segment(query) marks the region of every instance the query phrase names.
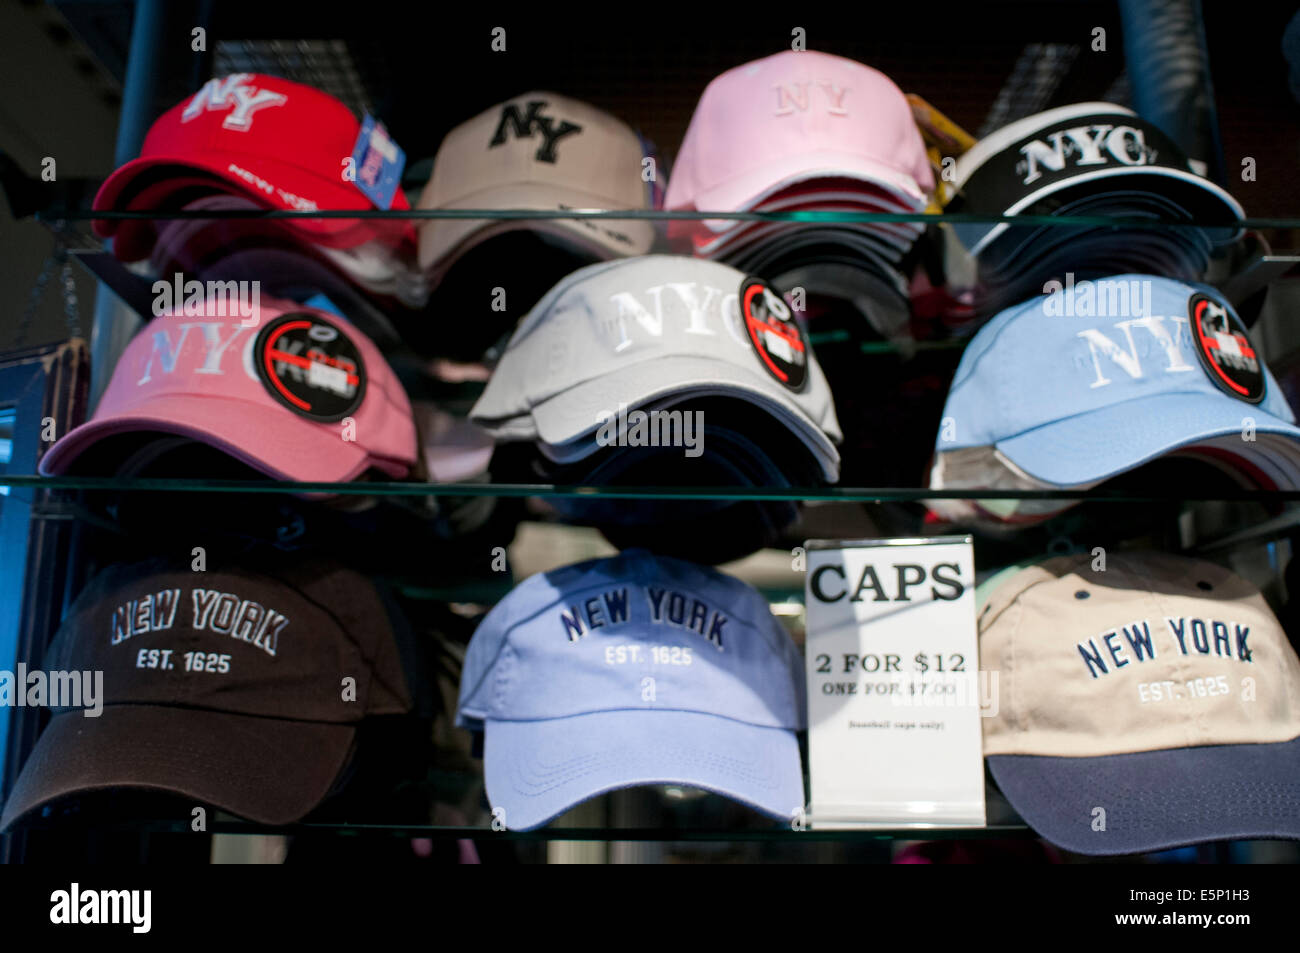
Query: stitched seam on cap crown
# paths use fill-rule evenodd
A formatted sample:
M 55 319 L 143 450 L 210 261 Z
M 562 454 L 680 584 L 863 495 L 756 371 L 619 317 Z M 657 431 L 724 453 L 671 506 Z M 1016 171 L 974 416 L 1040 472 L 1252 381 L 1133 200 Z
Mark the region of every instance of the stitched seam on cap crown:
M 1211 563 L 1219 578 L 1212 577 L 1212 585 L 1216 587 L 1214 591 L 1216 595 L 1215 607 L 1223 606 L 1225 610 L 1224 615 L 1228 606 L 1239 604 L 1235 601 L 1228 603 L 1220 602 L 1216 596 L 1219 589 L 1235 580 L 1236 575 L 1232 570 Z M 1211 732 L 1210 718 L 1208 709 L 1198 705 L 1198 721 L 1199 737 L 1194 743 L 1200 745 L 1215 744 L 1216 740 Z M 1209 619 L 1210 625 L 1207 630 L 1207 637 L 1213 650 L 1214 646 L 1213 623 L 1216 619 Z M 1241 708 L 1239 696 L 1234 692 L 1229 697 Z M 1189 655 L 1184 663 L 1187 667 L 1187 674 L 1191 675 L 1191 663 Z M 1232 654 L 1232 646 L 1230 642 L 1228 662 L 1236 658 Z M 1244 727 L 1250 727 L 1248 718 Z M 1184 685 L 1188 679 L 1183 678 Z M 1254 587 L 1248 583 L 1248 588 Z
M 992 615 L 984 624 L 986 631 L 999 623 L 1003 615 L 1011 610 L 1025 594 L 1035 587 L 1054 580 L 1053 576 L 1030 583 L 1008 600 L 1005 605 L 995 611 Z M 1025 567 L 1007 580 L 990 594 L 986 604 L 986 608 L 993 605 L 998 595 L 1023 573 L 1039 568 L 1039 565 Z
M 1193 747 L 1206 744 L 1207 726 L 1204 720 L 1207 713 L 1198 710 L 1194 700 L 1189 698 L 1189 704 L 1181 706 L 1183 710 L 1181 715 L 1185 728 L 1183 747 Z M 1169 627 L 1165 620 L 1168 615 L 1166 608 L 1159 595 L 1154 580 L 1143 565 L 1140 557 L 1128 560 L 1130 570 L 1141 582 L 1143 590 L 1160 614 L 1159 621 L 1168 631 Z M 1180 688 L 1184 685 L 1190 672 L 1188 657 L 1178 650 L 1176 637 L 1171 648 L 1175 653 L 1175 665 L 1171 667 L 1177 674 L 1177 683 Z M 1190 639 L 1190 630 L 1186 635 Z
M 507 637 L 496 666 L 497 670 L 489 712 L 496 713 L 502 713 L 509 690 L 517 657 L 514 647 L 510 645 Z
M 1287 710 L 1294 723 L 1297 703 L 1300 702 L 1296 695 L 1294 686 L 1291 679 L 1285 677 L 1285 673 L 1289 670 L 1294 671 L 1294 668 L 1287 666 L 1284 661 L 1281 667 L 1284 675 L 1282 680 L 1286 699 Z M 1278 631 L 1277 633 L 1280 649 L 1284 653 L 1291 652 L 1291 657 L 1295 658 L 1296 654 L 1286 633 L 1280 622 L 1276 623 Z M 1300 733 L 1292 737 L 1300 739 Z M 1275 620 L 1270 607 L 1266 606 Z M 1239 675 L 1235 680 L 1240 681 Z
M 1011 419 L 1011 409 L 1021 402 L 1015 400 L 1012 392 L 1013 378 L 1019 379 L 1019 375 L 997 372 L 1001 368 L 995 368 L 994 378 L 996 417 L 993 431 L 986 433 L 987 440 L 981 440 L 980 445 L 995 446 L 1007 436 L 1008 426 Z M 980 363 L 985 364 L 992 360 L 1004 335 L 1010 336 L 1011 329 L 1019 322 L 1022 315 L 1018 314 L 998 331 L 994 341 L 980 357 Z
M 1014 675 L 1017 670 L 1017 642 L 1024 616 L 1023 604 L 1018 597 L 1009 609 L 1015 613 L 1010 633 L 1007 662 L 1008 671 Z M 1013 677 L 1006 680 L 1012 683 L 1008 686 L 1007 695 L 1008 708 L 1007 715 L 1008 726 L 1014 731 L 1022 733 L 1025 729 L 1017 703 L 1017 679 Z
M 530 592 L 545 580 L 545 574 L 538 573 L 522 581 L 480 621 L 469 644 L 470 649 L 484 631 L 487 624 L 494 621 L 493 616 L 500 612 L 502 621 L 498 628 L 503 633 L 495 650 L 486 663 L 472 686 L 466 691 L 465 676 L 461 678 L 460 697 L 468 701 L 474 698 L 481 688 L 497 677 L 499 661 L 509 646 L 510 633 L 525 622 L 547 611 L 548 606 L 544 605 L 528 616 L 518 620 L 513 602 L 521 600 L 524 592 Z M 490 696 L 485 700 L 483 714 L 467 710 L 472 717 L 482 717 L 492 710 L 494 698 Z M 469 661 L 470 651 L 467 647 L 465 662 Z
M 1272 619 L 1275 629 L 1275 640 L 1283 657 L 1278 660 L 1278 667 L 1282 682 L 1287 714 L 1293 725 L 1296 720 L 1296 707 L 1300 702 L 1300 698 L 1296 694 L 1296 687 L 1286 673 L 1295 671 L 1294 667 L 1286 665 L 1288 652 L 1291 659 L 1295 659 L 1297 654 L 1286 631 L 1261 592 L 1256 597 L 1262 602 L 1266 618 Z M 1233 675 L 1233 681 L 1239 686 L 1241 677 L 1239 673 Z M 1291 736 L 1291 741 L 1300 738 L 1300 733 Z M 1259 679 L 1252 674 L 1253 678 Z

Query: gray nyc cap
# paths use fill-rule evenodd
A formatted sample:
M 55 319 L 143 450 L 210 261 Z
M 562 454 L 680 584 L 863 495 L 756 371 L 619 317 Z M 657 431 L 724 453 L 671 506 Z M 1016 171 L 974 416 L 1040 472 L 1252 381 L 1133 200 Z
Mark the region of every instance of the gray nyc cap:
M 653 255 L 596 264 L 574 272 L 552 288 L 520 323 L 470 417 L 502 440 L 534 440 L 567 458 L 586 454 L 573 448 L 587 444 L 595 451 L 595 430 L 618 409 L 667 409 L 689 398 L 741 398 L 771 413 L 773 426 L 784 424 L 810 448 L 830 483 L 838 480 L 839 456 L 832 442 L 841 439 L 830 391 L 804 332 L 779 294 L 764 282 L 720 263 L 678 256 Z M 763 434 L 748 434 L 761 445 Z

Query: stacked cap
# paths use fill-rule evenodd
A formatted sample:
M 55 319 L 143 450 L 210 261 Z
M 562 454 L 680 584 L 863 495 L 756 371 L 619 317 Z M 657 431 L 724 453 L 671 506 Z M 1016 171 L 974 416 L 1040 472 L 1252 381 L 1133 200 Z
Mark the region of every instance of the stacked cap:
M 383 303 L 388 298 L 365 292 L 356 276 L 350 279 L 324 257 L 296 243 L 260 242 L 254 247 L 216 243 L 209 245 L 207 239 L 220 234 L 220 227 L 205 232 L 202 240 L 192 243 L 170 241 L 174 226 L 195 224 L 188 222 L 172 222 L 160 227 L 160 240 L 151 259 L 151 271 L 174 285 L 177 273 L 185 278 L 201 275 L 203 283 L 218 282 L 218 287 L 228 287 L 225 282 L 256 282 L 261 294 L 288 301 L 309 303 L 342 313 L 360 331 L 385 350 L 399 348 L 404 341 Z M 393 290 L 398 298 L 422 294 L 418 283 L 408 285 L 403 278 Z
M 551 92 L 528 92 L 491 108 L 450 131 L 439 146 L 431 177 L 418 202 L 420 209 L 514 211 L 525 209 L 548 211 L 581 209 L 642 211 L 651 207 L 650 188 L 643 177 L 643 160 L 646 150 L 637 134 L 619 119 L 591 105 Z M 413 328 L 418 349 L 475 362 L 499 342 L 558 280 L 592 262 L 645 254 L 655 241 L 652 222 L 637 219 L 531 218 L 447 219 L 424 219 L 419 230 L 419 262 L 433 289 L 432 307 L 441 313 L 465 316 L 450 335 L 444 321 Z
M 821 53 L 787 51 L 734 68 L 714 79 L 703 93 L 679 151 L 664 202 L 669 210 L 722 211 L 823 211 L 913 213 L 923 210 L 934 181 L 923 143 L 905 96 L 884 74 L 851 60 Z M 850 303 L 884 334 L 896 335 L 908 321 L 907 289 L 898 264 L 922 230 L 921 223 L 764 223 L 719 221 L 673 223 L 669 234 L 689 244 L 694 254 L 725 262 L 768 279 L 782 289 L 801 285 L 812 297 Z
M 1039 291 L 1047 281 L 1072 273 L 1079 279 L 1125 272 L 1146 272 L 1184 279 L 1198 279 L 1205 271 L 1214 246 L 1237 240 L 1244 211 L 1232 196 L 1197 172 L 1181 150 L 1160 129 L 1120 105 L 1092 102 L 1060 107 L 1013 122 L 985 138 L 955 161 L 955 196 L 944 211 L 978 215 L 1074 216 L 1196 223 L 1199 227 L 1032 226 L 991 223 L 953 225 L 955 237 L 978 264 L 974 286 L 952 288 L 984 315 Z
M 357 479 L 373 468 L 391 477 L 405 476 L 417 460 L 417 441 L 409 401 L 394 373 L 372 342 L 340 317 L 312 308 L 267 298 L 245 315 L 233 299 L 188 299 L 180 288 L 176 289 L 177 306 L 147 324 L 125 348 L 92 419 L 61 437 L 39 462 L 42 474 L 61 474 L 75 467 L 86 472 L 116 472 L 125 451 L 137 452 L 142 444 L 176 435 L 213 446 L 276 479 L 310 482 L 339 482 Z
M 1230 304 L 1214 288 L 1132 273 L 1073 285 L 1005 310 L 980 329 L 963 354 L 943 412 L 945 423 L 937 439 L 930 486 L 945 489 L 1085 489 L 1168 455 L 1211 463 L 1257 489 L 1300 490 L 1300 433 L 1289 405 Z M 1054 501 L 981 502 L 982 515 L 1018 522 L 1040 520 L 1072 504 Z M 934 501 L 930 508 L 947 517 L 974 515 L 967 505 Z
M 418 208 L 454 210 L 578 209 L 645 210 L 649 193 L 642 175 L 643 146 L 637 134 L 621 120 L 591 105 L 550 92 L 529 92 L 489 109 L 448 132 L 436 155 L 433 173 L 419 200 Z M 592 261 L 646 253 L 654 240 L 650 222 L 631 220 L 531 219 L 493 220 L 431 219 L 421 224 L 419 235 L 419 262 L 437 278 L 451 268 L 469 249 L 496 236 L 516 230 L 534 231 Z
M 428 280 L 406 258 L 379 241 L 370 241 L 343 249 L 303 241 L 284 229 L 249 230 L 247 221 L 236 219 L 183 219 L 155 222 L 156 240 L 149 254 L 148 273 L 171 279 L 176 273 L 208 280 L 226 280 L 232 270 L 231 259 L 252 263 L 265 291 L 289 298 L 289 288 L 306 287 L 348 304 L 348 312 L 396 304 L 419 309 L 429 300 Z M 185 212 L 250 210 L 259 207 L 250 198 L 216 193 L 185 204 Z M 353 306 L 351 298 L 363 303 Z
M 562 484 L 794 487 L 838 480 L 840 434 L 830 393 L 806 336 L 784 302 L 762 282 L 718 263 L 673 256 L 647 256 L 589 266 L 560 281 L 533 309 L 513 335 L 470 417 L 503 442 L 523 442 L 532 455 L 532 478 Z M 618 542 L 713 562 L 737 557 L 772 541 L 754 528 L 789 523 L 790 507 L 669 501 L 656 506 L 612 508 L 593 496 L 563 502 L 570 519 L 618 529 Z
M 47 671 L 102 674 L 102 697 L 61 700 L 6 800 L 0 830 L 59 798 L 111 789 L 167 792 L 209 804 L 262 824 L 295 822 L 318 806 L 338 784 L 354 752 L 358 727 L 371 717 L 409 713 L 413 703 L 403 671 L 402 653 L 383 600 L 368 580 L 333 565 L 301 563 L 260 574 L 221 570 L 198 574 L 156 561 L 112 567 L 96 577 L 72 606 L 44 661 Z M 355 700 L 343 699 L 339 686 L 346 677 L 355 680 Z
M 984 748 L 992 775 L 1010 803 L 1040 835 L 1068 850 L 1093 856 L 1148 852 L 1213 840 L 1285 837 L 1300 838 L 1300 662 L 1257 588 L 1217 565 L 1166 554 L 1112 553 L 1102 571 L 1093 570 L 1091 553 L 1054 559 L 1015 574 L 993 591 L 979 618 L 981 669 L 998 673 L 998 710 L 984 722 Z
M 805 804 L 797 732 L 804 727 L 804 683 L 801 654 L 758 592 L 740 581 L 695 565 L 634 550 L 612 558 L 586 562 L 531 577 L 518 586 L 487 615 L 468 646 L 461 682 L 458 725 L 483 732 L 487 795 L 509 829 L 532 830 L 588 798 L 621 788 L 658 784 L 688 785 L 723 795 L 786 821 Z
M 139 157 L 118 168 L 101 187 L 93 203 L 96 211 L 161 211 L 264 208 L 297 211 L 375 209 L 375 202 L 352 181 L 344 180 L 340 158 L 354 155 L 364 128 L 347 106 L 332 96 L 305 85 L 262 74 L 240 73 L 210 80 L 192 97 L 164 113 L 148 131 Z M 168 238 L 170 248 L 156 264 L 169 269 L 192 264 L 192 255 L 178 254 L 186 243 L 245 248 L 291 243 L 327 260 L 341 274 L 367 290 L 418 307 L 425 294 L 414 271 L 415 232 L 409 222 L 368 219 L 305 218 L 286 220 L 176 220 Z M 113 237 L 116 257 L 127 262 L 154 256 L 163 223 L 150 220 L 96 220 L 93 227 L 101 237 Z M 400 189 L 394 192 L 390 208 L 402 211 L 410 207 Z

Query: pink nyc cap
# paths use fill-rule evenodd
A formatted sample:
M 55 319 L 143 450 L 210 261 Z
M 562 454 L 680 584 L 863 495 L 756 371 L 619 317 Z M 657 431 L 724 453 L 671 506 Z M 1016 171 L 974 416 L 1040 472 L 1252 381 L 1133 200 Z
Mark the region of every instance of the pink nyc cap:
M 135 431 L 182 435 L 209 444 L 278 479 L 308 482 L 349 481 L 373 467 L 397 478 L 406 475 L 416 458 L 416 436 L 408 397 L 376 346 L 348 323 L 331 314 L 289 302 L 263 298 L 253 317 L 242 317 L 238 295 L 192 302 L 154 319 L 127 345 L 92 419 L 68 432 L 51 447 L 39 464 L 42 474 L 65 473 L 85 450 L 107 437 Z
M 715 78 L 704 91 L 686 133 L 669 180 L 665 208 L 730 211 L 752 209 L 765 198 L 797 182 L 826 177 L 861 179 L 881 186 L 894 195 L 901 206 L 914 210 L 924 206 L 924 193 L 933 189 L 933 179 L 923 142 L 903 92 L 881 72 L 846 58 L 809 51 L 786 51 L 732 69 Z

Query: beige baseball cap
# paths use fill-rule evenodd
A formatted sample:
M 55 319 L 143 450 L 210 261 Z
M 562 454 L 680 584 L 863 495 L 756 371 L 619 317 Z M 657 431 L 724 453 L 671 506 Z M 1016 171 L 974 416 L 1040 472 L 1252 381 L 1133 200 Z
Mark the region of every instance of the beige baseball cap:
M 1010 803 L 1039 834 L 1065 849 L 1084 854 L 1121 854 L 1151 851 L 1214 840 L 1281 837 L 1300 839 L 1300 660 L 1256 587 L 1222 566 L 1165 553 L 1110 553 L 1103 561 L 1088 553 L 1052 559 L 1014 574 L 991 593 L 979 616 L 981 671 L 997 672 L 996 713 L 984 720 L 984 750 L 991 772 Z
M 493 107 L 448 132 L 439 149 L 431 176 L 417 204 L 420 209 L 568 209 L 649 210 L 651 193 L 643 176 L 644 148 L 638 135 L 621 120 L 591 105 L 551 92 L 528 92 Z M 504 220 L 433 219 L 424 221 L 419 228 L 419 263 L 427 272 L 442 273 L 467 249 L 500 232 L 524 229 L 543 232 L 599 260 L 647 253 L 654 242 L 654 229 L 651 221 L 630 219 L 526 219 Z

